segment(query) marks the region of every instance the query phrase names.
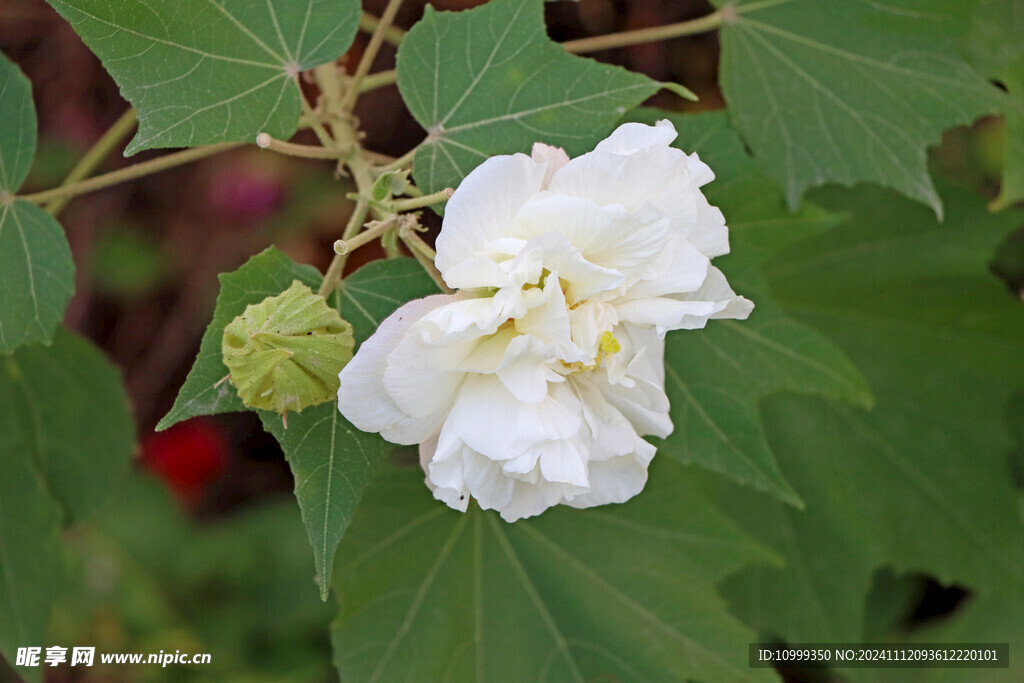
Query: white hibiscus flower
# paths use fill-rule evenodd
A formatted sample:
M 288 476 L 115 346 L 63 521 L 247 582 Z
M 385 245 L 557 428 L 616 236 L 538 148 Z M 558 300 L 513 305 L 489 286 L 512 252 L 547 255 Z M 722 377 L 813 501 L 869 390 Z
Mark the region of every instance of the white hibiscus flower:
M 709 318 L 746 318 L 753 304 L 735 294 L 709 259 L 728 252 L 728 233 L 721 211 L 709 205 L 699 188 L 715 176 L 698 158 L 668 146 L 677 135 L 669 121 L 652 126 L 625 123 L 591 152 L 571 160 L 559 149 L 537 143 L 531 155 L 491 157 L 467 177 L 448 203 L 435 262 L 454 295 L 440 295 L 406 303 L 384 322 L 340 374 L 339 409 L 357 427 L 401 444 L 420 444 L 421 462 L 435 497 L 464 512 L 471 497 L 509 521 L 535 515 L 558 503 L 584 507 L 626 501 L 642 490 L 655 449 L 642 436 L 666 437 L 672 430 L 664 388 L 663 336 L 667 330 L 703 328 Z

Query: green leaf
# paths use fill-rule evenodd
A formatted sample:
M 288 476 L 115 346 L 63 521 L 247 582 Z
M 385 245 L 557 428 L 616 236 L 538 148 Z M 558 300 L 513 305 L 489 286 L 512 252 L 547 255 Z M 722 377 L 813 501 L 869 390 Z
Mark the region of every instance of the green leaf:
M 46 489 L 62 506 L 67 523 L 79 523 L 106 500 L 112 488 L 127 471 L 134 451 L 134 425 L 120 373 L 91 343 L 62 328 L 56 333 L 52 347 L 28 346 L 6 359 L 7 373 L 0 373 L 0 393 L 10 402 L 6 409 L 19 417 L 16 438 L 23 446 L 4 450 L 11 457 L 30 457 L 45 481 Z
M 1008 90 L 1010 97 L 1003 109 L 1005 120 L 1005 137 L 1003 175 L 999 196 L 992 202 L 991 209 L 1000 210 L 1024 199 L 1024 6 L 1014 0 L 986 0 L 978 3 L 973 16 L 968 43 L 968 50 L 972 63 L 984 74 L 1000 81 Z
M 772 259 L 766 272 L 784 308 L 820 328 L 844 348 L 866 375 L 878 400 L 872 413 L 805 397 L 776 397 L 766 403 L 762 414 L 783 472 L 807 504 L 802 514 L 735 488 L 724 495 L 725 504 L 752 534 L 769 542 L 788 562 L 783 570 L 746 569 L 728 582 L 725 592 L 745 620 L 762 630 L 794 642 L 857 641 L 864 637 L 863 609 L 874 571 L 881 566 L 930 574 L 945 584 L 959 583 L 982 597 L 1024 589 L 1024 528 L 1009 471 L 1010 441 L 1003 418 L 1006 399 L 1024 386 L 1024 356 L 1019 351 L 1024 332 L 1024 310 L 985 269 L 993 248 L 1020 216 L 990 216 L 977 198 L 960 190 L 943 190 L 949 216 L 939 225 L 927 210 L 887 191 L 863 188 L 857 192 L 820 193 L 815 199 L 852 215 L 848 224 L 799 243 Z M 962 640 L 986 640 L 979 634 Z
M 268 0 L 262 3 L 245 0 L 165 0 L 118 2 L 87 0 L 50 0 L 50 4 L 65 18 L 100 59 L 139 114 L 139 132 L 125 151 L 127 155 L 149 148 L 190 146 L 229 141 L 253 141 L 260 131 L 285 140 L 295 132 L 300 114 L 300 96 L 295 77 L 299 72 L 336 59 L 352 44 L 361 7 L 357 0 Z
M 340 413 L 335 401 L 306 409 L 302 413 L 289 416 L 287 428 L 279 414 L 259 411 L 264 428 L 275 436 L 284 451 L 295 480 L 295 493 L 314 554 L 317 580 L 322 600 L 328 597 L 336 550 L 350 523 L 366 487 L 372 479 L 384 456 L 391 448 L 379 435 L 362 432 L 350 424 Z
M 212 320 L 204 335 L 195 361 L 170 411 L 157 425 L 158 432 L 193 416 L 242 411 L 245 407 L 233 386 L 225 380 L 229 372 L 222 359 L 221 346 L 224 328 L 249 305 L 258 303 L 271 296 L 280 295 L 296 279 L 314 288 L 323 278 L 314 267 L 297 264 L 282 252 L 272 246 L 253 257 L 237 271 L 220 275 L 221 290 L 218 296 Z
M 5 388 L 0 391 L 0 485 L 0 576 L 4 577 L 0 584 L 0 650 L 13 667 L 17 647 L 44 646 L 51 603 L 59 578 L 60 552 L 58 540 L 61 512 L 57 504 L 46 492 L 30 455 L 31 443 L 18 419 L 17 396 Z M 0 359 L 0 384 L 10 384 L 12 373 L 17 373 L 13 358 Z M 20 667 L 19 673 L 38 681 L 39 671 Z
M 37 123 L 32 98 L 30 82 L 15 64 L 0 54 L 0 110 L 5 114 L 0 120 L 0 196 L 4 191 L 12 193 L 18 190 L 28 174 L 35 153 L 36 143 Z
M 639 74 L 567 54 L 563 47 L 549 40 L 545 31 L 542 0 L 493 0 L 485 6 L 457 13 L 437 12 L 430 8 L 403 40 L 397 56 L 398 87 L 409 110 L 429 135 L 415 155 L 413 172 L 417 185 L 429 193 L 456 186 L 470 171 L 491 155 L 529 151 L 532 144 L 539 141 L 565 148 L 571 156 L 589 150 L 609 132 L 619 116 L 657 91 L 659 84 Z
M 345 532 L 361 496 L 388 447 L 378 435 L 361 433 L 343 418 L 332 401 L 289 416 L 287 429 L 278 415 L 260 412 L 264 427 L 279 440 L 295 478 L 295 491 L 316 560 L 317 574 L 322 594 L 326 599 L 336 546 Z M 236 272 L 220 275 L 221 287 L 213 317 L 201 343 L 195 363 L 170 412 L 156 427 L 161 430 L 192 416 L 246 410 L 235 389 L 223 379 L 229 374 L 221 358 L 221 340 L 225 326 L 248 307 L 287 289 L 296 279 L 315 288 L 323 277 L 312 267 L 298 265 L 273 246 L 251 259 Z M 339 307 L 343 317 L 352 323 L 356 340 L 361 341 L 375 330 L 379 322 L 407 300 L 436 292 L 436 287 L 414 259 L 396 259 L 372 262 L 345 280 L 329 298 L 332 306 Z
M 665 680 L 774 680 L 770 671 L 748 668 L 745 647 L 755 636 L 730 616 L 714 592 L 713 581 L 745 563 L 770 559 L 754 541 L 741 535 L 690 486 L 677 464 L 657 459 L 646 492 L 627 504 L 583 511 L 559 508 L 532 520 L 508 524 L 476 507 L 462 515 L 431 499 L 419 468 L 381 474 L 343 545 L 338 574 L 340 613 L 333 630 L 336 663 L 343 680 L 575 681 L 594 680 L 642 681 Z
M 790 207 L 796 207 L 806 188 L 833 181 L 849 185 L 868 180 L 892 188 L 928 205 L 941 217 L 943 207 L 927 172 L 925 147 L 938 142 L 943 129 L 968 122 L 999 107 L 999 93 L 960 59 L 955 52 L 955 27 L 969 4 L 954 0 L 888 0 L 884 3 L 841 0 L 799 0 L 787 2 L 762 2 L 758 0 L 728 1 L 735 6 L 735 20 L 726 23 L 722 31 L 722 88 L 735 122 L 755 154 L 773 176 L 783 182 Z
M 53 217 L 34 204 L 19 199 L 9 203 L 0 203 L 0 353 L 10 353 L 20 346 L 36 343 L 50 343 L 56 328 L 63 318 L 67 304 L 74 290 L 74 265 L 68 243 L 62 228 Z
M 29 81 L 15 65 L 0 54 L 0 109 L 4 114 L 0 119 L 0 354 L 8 354 L 24 344 L 50 343 L 55 329 L 61 320 L 74 288 L 74 265 L 64 232 L 54 218 L 34 204 L 12 198 L 29 172 L 36 146 L 36 120 Z
M 836 222 L 835 216 L 809 205 L 797 215 L 789 215 L 780 192 L 747 156 L 723 112 L 691 116 L 669 115 L 648 109 L 630 116 L 646 122 L 668 117 L 680 133 L 675 145 L 690 153 L 697 151 L 719 176 L 706 188 L 710 200 L 724 211 L 730 230 L 732 254 L 715 260 L 735 290 L 755 302 L 755 308 L 748 321 L 712 320 L 705 329 L 670 333 L 666 346 L 666 389 L 670 398 L 675 429 L 660 450 L 683 462 L 698 464 L 770 493 L 798 507 L 801 500 L 781 474 L 763 431 L 757 405 L 765 395 L 786 390 L 836 397 L 864 406 L 871 404 L 871 393 L 860 373 L 837 347 L 809 328 L 790 319 L 775 306 L 759 267 L 767 256 L 800 237 L 826 230 Z
M 417 261 L 412 258 L 397 258 L 372 261 L 344 279 L 330 301 L 339 308 L 343 318 L 353 325 L 355 341 L 359 344 L 373 333 L 382 320 L 407 301 L 439 293 L 437 286 Z

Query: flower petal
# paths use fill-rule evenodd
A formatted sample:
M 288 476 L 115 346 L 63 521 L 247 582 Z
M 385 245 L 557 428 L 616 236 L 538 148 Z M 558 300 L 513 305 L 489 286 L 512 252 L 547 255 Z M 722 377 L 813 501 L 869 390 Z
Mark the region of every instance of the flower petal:
M 672 123 L 667 118 L 657 122 L 653 126 L 645 124 L 631 122 L 622 124 L 605 139 L 595 147 L 595 151 L 622 154 L 629 153 L 655 146 L 668 146 L 675 140 L 678 135 Z
M 579 431 L 582 423 L 578 402 L 574 395 L 560 384 L 550 384 L 548 395 L 539 403 L 522 403 L 494 375 L 468 375 L 442 429 L 441 442 L 445 442 L 447 436 L 454 436 L 474 450 L 491 459 L 506 460 L 516 457 L 529 448 L 548 441 L 571 437 Z M 439 449 L 446 445 L 439 442 Z
M 390 442 L 404 444 L 414 444 L 424 440 L 437 430 L 447 411 L 447 405 L 435 403 L 436 410 L 415 418 L 404 412 L 386 391 L 383 380 L 387 358 L 397 347 L 412 325 L 428 313 L 455 300 L 452 295 L 436 295 L 406 303 L 384 320 L 372 336 L 364 341 L 355 355 L 339 375 L 338 407 L 342 414 L 359 429 L 369 432 L 379 432 Z
M 539 162 L 523 154 L 497 156 L 487 159 L 464 179 L 446 206 L 442 230 L 436 242 L 437 258 L 435 263 L 447 281 L 447 270 L 457 264 L 477 255 L 486 244 L 507 235 L 506 228 L 520 207 L 541 191 L 550 160 Z

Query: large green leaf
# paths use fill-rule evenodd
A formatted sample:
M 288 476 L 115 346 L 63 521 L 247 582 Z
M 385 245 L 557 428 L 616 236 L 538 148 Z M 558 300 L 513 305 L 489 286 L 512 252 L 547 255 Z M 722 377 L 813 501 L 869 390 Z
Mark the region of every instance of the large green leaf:
M 746 646 L 755 636 L 727 614 L 712 585 L 717 578 L 749 562 L 769 559 L 755 542 L 738 532 L 689 485 L 680 465 L 656 459 L 647 491 L 626 505 L 581 511 L 559 508 L 533 520 L 508 524 L 476 507 L 462 515 L 431 499 L 419 468 L 380 475 L 343 545 L 338 567 L 340 613 L 333 631 L 336 663 L 344 681 L 550 681 L 773 680 L 770 671 L 747 668 Z
M 139 114 L 139 132 L 126 149 L 126 155 L 148 148 L 190 146 L 229 141 L 253 141 L 260 131 L 285 140 L 295 132 L 300 114 L 300 95 L 295 77 L 301 71 L 334 60 L 348 49 L 355 35 L 360 9 L 358 0 L 268 0 L 262 3 L 245 0 L 48 0 L 99 57 Z
M 134 449 L 134 425 L 120 374 L 92 344 L 63 329 L 58 329 L 51 347 L 31 346 L 20 349 L 6 360 L 7 373 L 0 373 L 0 393 L 10 404 L 4 409 L 18 416 L 16 432 L 7 434 L 23 445 L 17 448 L 3 449 L 5 458 L 25 457 L 31 459 L 44 479 L 47 491 L 61 504 L 67 523 L 79 522 L 106 500 L 112 488 L 128 469 Z
M 284 451 L 295 480 L 294 492 L 302 512 L 302 517 L 313 549 L 316 566 L 316 578 L 323 600 L 327 599 L 337 546 L 348 527 L 365 490 L 390 447 L 379 435 L 362 432 L 350 424 L 340 413 L 334 401 L 305 409 L 302 413 L 289 416 L 287 428 L 279 414 L 259 411 L 264 428 L 275 436 Z
M 763 410 L 769 438 L 784 473 L 808 505 L 802 514 L 734 488 L 723 499 L 750 532 L 772 544 L 787 560 L 785 570 L 746 569 L 728 582 L 725 592 L 748 622 L 762 630 L 793 642 L 858 641 L 864 637 L 863 609 L 873 572 L 880 566 L 932 574 L 945 584 L 960 583 L 983 597 L 1024 591 L 1024 528 L 1010 475 L 1004 405 L 1010 394 L 1024 387 L 1024 312 L 1017 301 L 986 272 L 986 263 L 999 239 L 1020 217 L 988 215 L 978 198 L 950 188 L 942 193 L 950 215 L 938 225 L 928 211 L 888 192 L 863 188 L 856 193 L 821 193 L 816 200 L 851 213 L 850 222 L 825 235 L 812 237 L 775 257 L 767 272 L 784 308 L 833 337 L 864 371 L 878 400 L 872 412 L 809 398 L 781 397 L 770 400 Z M 990 634 L 964 635 L 960 640 L 984 641 Z
M 299 265 L 274 247 L 270 247 L 253 257 L 236 271 L 219 275 L 221 290 L 218 296 L 212 320 L 203 336 L 196 359 L 170 411 L 157 425 L 157 430 L 162 430 L 191 417 L 246 410 L 234 387 L 225 380 L 229 373 L 222 360 L 222 340 L 224 327 L 243 312 L 248 305 L 255 304 L 270 296 L 276 296 L 288 288 L 295 279 L 316 288 L 323 277 L 311 266 Z
M 656 91 L 660 85 L 643 76 L 618 68 L 567 54 L 563 48 L 549 40 L 545 31 L 542 0 L 493 0 L 485 6 L 458 13 L 428 11 L 403 40 L 398 53 L 398 86 L 408 108 L 429 135 L 416 154 L 413 173 L 419 187 L 431 192 L 458 185 L 463 177 L 490 155 L 529 151 L 532 144 L 538 141 L 563 147 L 571 154 L 583 153 L 605 136 L 623 112 L 641 102 Z
M 4 116 L 0 118 L 0 195 L 4 192 L 13 193 L 20 187 L 28 173 L 34 156 L 36 144 L 37 124 L 31 91 L 31 84 L 16 65 L 0 53 L 0 111 L 4 111 Z
M 789 215 L 781 194 L 745 152 L 722 112 L 692 116 L 668 116 L 681 134 L 675 144 L 689 153 L 696 151 L 719 175 L 706 189 L 710 200 L 723 209 L 730 229 L 732 254 L 715 260 L 734 289 L 756 303 L 749 321 L 712 320 L 704 330 L 672 332 L 666 344 L 666 388 L 671 401 L 675 429 L 661 450 L 672 457 L 716 470 L 735 480 L 769 492 L 787 502 L 800 505 L 800 499 L 781 474 L 765 437 L 757 406 L 762 398 L 774 392 L 788 390 L 841 398 L 860 405 L 870 405 L 871 394 L 862 376 L 838 348 L 815 332 L 784 315 L 773 302 L 759 267 L 768 255 L 800 237 L 830 228 L 838 218 L 809 205 L 796 215 Z M 664 112 L 645 110 L 631 117 L 648 122 L 665 117 Z
M 60 558 L 58 538 L 61 514 L 59 507 L 47 493 L 31 457 L 32 444 L 27 440 L 29 436 L 19 423 L 17 407 L 18 396 L 4 388 L 0 393 L 0 528 L 0 593 L 0 651 L 9 662 L 14 664 L 17 647 L 44 646 L 51 602 L 56 593 Z M 10 383 L 18 371 L 12 358 L 0 359 L 0 383 Z M 39 677 L 39 671 L 24 667 L 18 672 L 36 681 Z
M 1003 110 L 1005 121 L 1005 135 L 1003 175 L 1000 193 L 993 203 L 993 208 L 1000 209 L 1024 199 L 1024 5 L 1016 0 L 983 0 L 978 2 L 973 16 L 968 46 L 972 63 L 984 74 L 1000 81 L 1008 90 L 1010 98 Z
M 51 216 L 33 204 L 12 197 L 26 177 L 34 155 L 36 143 L 36 120 L 29 81 L 15 65 L 0 54 L 0 157 L 0 354 L 10 353 L 23 344 L 50 343 L 55 328 L 60 322 L 74 288 L 74 267 L 68 243 L 61 227 Z
M 278 414 L 259 412 L 265 428 L 279 440 L 295 479 L 295 493 L 316 559 L 317 577 L 324 599 L 328 593 L 336 547 L 346 530 L 363 491 L 388 448 L 378 435 L 362 433 L 346 421 L 332 401 L 288 416 L 287 428 Z M 202 340 L 197 358 L 170 412 L 156 426 L 161 430 L 192 416 L 246 410 L 233 386 L 223 380 L 228 373 L 221 358 L 221 342 L 224 326 L 244 311 L 245 307 L 281 293 L 297 279 L 315 288 L 323 278 L 314 268 L 297 264 L 272 246 L 234 272 L 220 276 L 221 288 L 212 320 Z M 413 258 L 372 262 L 347 278 L 329 300 L 353 325 L 358 342 L 371 334 L 379 322 L 407 300 L 436 292 L 436 286 Z
M 847 184 L 870 181 L 893 188 L 928 205 L 941 217 L 943 207 L 927 172 L 925 147 L 938 142 L 943 129 L 970 121 L 999 107 L 998 92 L 956 56 L 955 31 L 972 4 L 956 0 L 888 0 L 884 3 L 841 0 L 794 0 L 779 2 L 716 0 L 716 4 L 734 6 L 735 19 L 727 22 L 722 31 L 722 87 L 735 123 L 767 170 L 784 183 L 790 207 L 796 207 L 806 188 L 832 181 Z

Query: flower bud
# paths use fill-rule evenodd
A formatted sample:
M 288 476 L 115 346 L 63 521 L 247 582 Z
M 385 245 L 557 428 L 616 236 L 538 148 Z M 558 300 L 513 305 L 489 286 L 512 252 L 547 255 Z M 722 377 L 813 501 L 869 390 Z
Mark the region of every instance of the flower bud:
M 351 358 L 354 345 L 352 326 L 320 296 L 299 281 L 294 281 L 286 292 L 252 305 L 225 327 L 222 343 L 222 358 L 230 373 L 230 378 L 244 404 L 249 407 L 284 413 L 288 411 L 300 412 L 306 407 L 335 399 L 339 385 L 338 374 Z

